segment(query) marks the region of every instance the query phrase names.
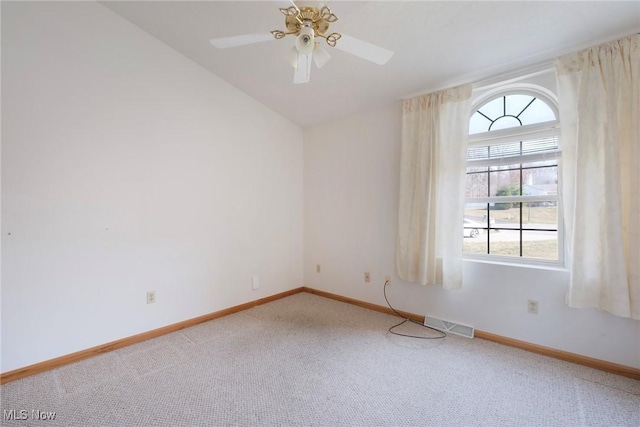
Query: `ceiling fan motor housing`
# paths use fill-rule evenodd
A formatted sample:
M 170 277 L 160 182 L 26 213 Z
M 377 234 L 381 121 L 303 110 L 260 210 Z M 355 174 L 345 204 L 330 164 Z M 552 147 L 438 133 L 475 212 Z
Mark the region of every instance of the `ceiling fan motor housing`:
M 306 25 L 311 26 L 316 34 L 324 34 L 328 29 L 330 23 L 337 19 L 326 6 L 320 10 L 312 7 L 302 7 L 297 10 L 289 8 L 288 13 L 282 12 L 286 15 L 285 24 L 289 32 L 296 33 Z
M 318 37 L 324 38 L 329 46 L 335 47 L 337 41 L 341 38 L 341 34 L 337 33 L 326 34 L 330 23 L 337 21 L 338 17 L 325 5 L 319 10 L 313 7 L 304 7 L 298 8 L 293 6 L 288 8 L 279 8 L 280 12 L 285 16 L 286 32 L 281 30 L 274 30 L 270 33 L 277 39 L 281 39 L 288 35 L 294 35 L 298 37 L 303 33 L 311 33 L 313 38 Z M 303 43 L 309 43 L 309 38 L 304 37 Z M 304 30 L 308 28 L 311 30 Z M 296 47 L 298 43 L 296 40 Z

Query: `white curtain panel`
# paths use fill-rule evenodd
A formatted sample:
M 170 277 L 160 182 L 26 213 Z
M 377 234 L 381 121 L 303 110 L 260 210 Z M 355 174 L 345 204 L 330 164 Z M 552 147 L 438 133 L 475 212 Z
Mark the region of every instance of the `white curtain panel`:
M 472 85 L 466 85 L 406 100 L 403 107 L 403 116 L 398 236 L 396 250 L 396 262 L 399 276 L 402 280 L 423 284 L 441 284 L 446 289 L 459 289 L 462 284 L 462 246 L 466 158 Z
M 640 35 L 636 34 L 622 39 L 558 58 L 555 64 L 558 86 L 563 158 L 562 184 L 567 257 L 570 274 L 570 286 L 567 303 L 573 307 L 594 307 L 622 317 L 640 319 Z

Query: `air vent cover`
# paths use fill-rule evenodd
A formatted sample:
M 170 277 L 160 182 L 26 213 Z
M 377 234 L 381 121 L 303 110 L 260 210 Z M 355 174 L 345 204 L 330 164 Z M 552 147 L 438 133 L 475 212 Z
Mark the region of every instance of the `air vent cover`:
M 457 323 L 445 320 L 427 316 L 425 319 L 425 325 L 445 332 L 450 333 L 469 338 L 474 338 L 474 329 L 472 326 L 464 325 Z

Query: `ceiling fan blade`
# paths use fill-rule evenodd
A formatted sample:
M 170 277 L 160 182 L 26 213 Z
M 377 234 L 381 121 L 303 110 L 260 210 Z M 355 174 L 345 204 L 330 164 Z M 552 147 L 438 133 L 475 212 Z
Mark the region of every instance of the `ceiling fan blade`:
M 353 37 L 342 34 L 341 38 L 336 43 L 335 48 L 336 48 L 364 59 L 383 66 L 393 56 L 393 51 L 388 50 Z
M 260 33 L 243 35 L 239 36 L 225 37 L 213 39 L 209 40 L 214 46 L 221 49 L 234 47 L 263 42 L 271 40 L 275 40 L 274 36 L 270 33 Z
M 312 59 L 312 54 L 302 55 L 298 54 L 297 66 L 294 73 L 294 78 L 293 82 L 296 84 L 306 83 L 309 82 L 310 76 L 311 67 Z

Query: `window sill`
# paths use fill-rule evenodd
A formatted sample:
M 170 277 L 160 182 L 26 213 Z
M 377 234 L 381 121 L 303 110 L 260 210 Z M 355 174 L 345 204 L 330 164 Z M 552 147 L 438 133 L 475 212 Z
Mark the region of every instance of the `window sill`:
M 466 262 L 481 264 L 495 265 L 519 268 L 524 268 L 546 270 L 550 271 L 567 272 L 569 271 L 565 265 L 558 263 L 531 261 L 512 260 L 512 259 L 505 258 L 474 256 L 463 255 L 463 261 Z

